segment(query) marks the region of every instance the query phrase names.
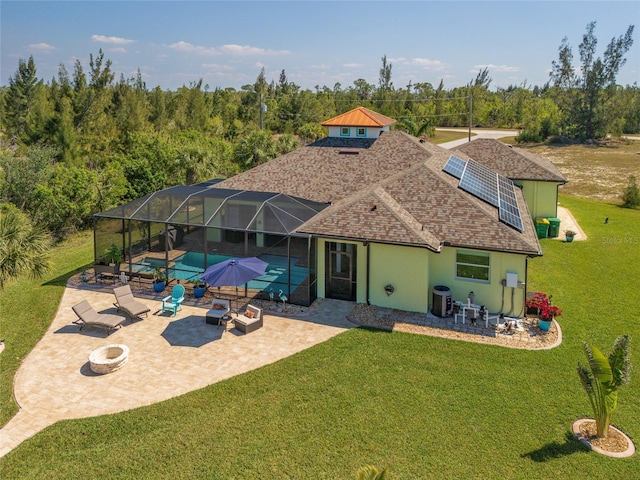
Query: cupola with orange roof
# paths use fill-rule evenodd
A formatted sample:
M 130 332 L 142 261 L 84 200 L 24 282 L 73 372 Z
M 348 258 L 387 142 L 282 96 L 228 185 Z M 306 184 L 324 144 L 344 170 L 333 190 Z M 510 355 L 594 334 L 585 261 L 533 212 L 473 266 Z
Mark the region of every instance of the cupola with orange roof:
M 389 131 L 391 125 L 398 123 L 393 119 L 363 107 L 358 107 L 321 123 L 322 125 L 329 128 L 328 137 L 355 138 L 377 138 L 383 131 Z

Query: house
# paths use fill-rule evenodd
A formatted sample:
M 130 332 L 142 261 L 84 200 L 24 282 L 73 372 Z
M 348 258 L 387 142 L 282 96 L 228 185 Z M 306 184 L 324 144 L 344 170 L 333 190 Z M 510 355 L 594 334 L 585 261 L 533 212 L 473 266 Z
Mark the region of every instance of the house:
M 568 181 L 556 166 L 547 159 L 521 149 L 507 145 L 493 139 L 481 139 L 472 140 L 472 141 L 456 148 L 456 152 L 461 152 L 480 163 L 500 174 L 510 179 L 523 190 L 531 216 L 537 218 L 557 217 L 558 193 L 558 187 Z
M 470 293 L 492 313 L 523 314 L 528 260 L 542 254 L 523 190 L 462 152 L 452 152 L 390 128 L 394 120 L 361 107 L 322 123 L 329 128 L 329 136 L 225 180 L 170 188 L 96 216 L 96 253 L 105 246 L 98 239 L 121 232 L 129 272 L 135 274 L 160 263 L 174 279 L 195 276 L 226 255 L 259 256 L 270 263 L 267 273 L 245 288 L 267 297 L 269 292 L 283 290 L 292 303 L 308 305 L 317 297 L 335 298 L 416 312 L 450 313 L 450 305 L 440 310 L 443 292 L 448 292 L 449 299 L 466 301 Z M 183 245 L 160 240 L 169 232 L 169 227 L 182 231 Z

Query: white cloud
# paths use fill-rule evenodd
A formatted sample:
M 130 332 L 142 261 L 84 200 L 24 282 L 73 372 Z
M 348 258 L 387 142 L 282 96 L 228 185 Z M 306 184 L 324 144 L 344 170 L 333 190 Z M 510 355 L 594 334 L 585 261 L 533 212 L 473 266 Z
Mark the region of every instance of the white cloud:
M 124 45 L 134 43 L 134 40 L 118 37 L 112 36 L 96 35 L 92 35 L 91 38 L 94 41 L 104 43 L 120 45 Z
M 125 53 L 128 51 L 123 47 L 115 47 L 117 48 L 113 48 L 109 49 L 109 52 L 118 53 Z
M 28 47 L 31 50 L 35 50 L 41 52 L 50 52 L 57 48 L 49 44 L 42 42 L 41 43 L 33 44 L 29 44 Z
M 211 63 L 207 64 L 202 64 L 202 68 L 218 71 L 231 71 L 235 70 L 235 67 L 229 66 L 230 65 L 212 64 Z
M 363 64 L 355 63 L 349 63 L 341 65 L 346 68 L 359 68 L 363 67 Z
M 246 45 L 244 46 L 231 44 L 219 47 L 220 52 L 225 54 L 241 56 L 248 55 L 287 55 L 291 52 L 287 50 L 277 50 L 265 49 Z
M 275 56 L 276 55 L 287 55 L 291 52 L 287 50 L 273 50 L 260 48 L 247 45 L 244 46 L 232 44 L 227 45 L 223 45 L 219 47 L 208 47 L 191 44 L 183 41 L 180 41 L 176 43 L 168 45 L 169 48 L 183 52 L 189 53 L 193 53 L 201 55 L 223 55 L 240 56 L 263 55 Z
M 399 58 L 388 59 L 388 63 L 395 64 L 406 65 L 422 67 L 424 70 L 439 71 L 443 71 L 446 69 L 446 65 L 442 62 L 438 60 L 434 60 L 426 58 L 422 58 L 416 57 L 417 58 L 408 59 L 404 57 L 397 57 Z
M 469 71 L 472 73 L 477 73 L 486 68 L 491 72 L 519 72 L 521 68 L 512 66 L 502 65 L 487 64 L 485 65 L 476 65 Z
M 413 58 L 409 63 L 409 64 L 418 66 L 422 67 L 427 70 L 439 71 L 443 71 L 446 67 L 444 63 L 438 60 L 433 60 L 426 58 Z
M 212 47 L 208 47 L 198 46 L 182 41 L 178 42 L 167 46 L 174 50 L 187 53 L 194 53 L 204 55 L 216 55 L 220 53 L 216 49 Z
M 314 64 L 316 65 L 311 65 L 309 68 L 317 70 L 325 70 L 330 68 L 329 65 L 323 64 Z

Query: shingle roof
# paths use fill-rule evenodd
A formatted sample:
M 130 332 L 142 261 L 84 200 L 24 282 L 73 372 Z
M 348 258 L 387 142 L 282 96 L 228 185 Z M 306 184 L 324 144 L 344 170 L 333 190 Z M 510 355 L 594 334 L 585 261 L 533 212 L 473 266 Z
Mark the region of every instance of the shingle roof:
M 368 127 L 383 127 L 395 124 L 396 120 L 365 108 L 363 107 L 358 107 L 347 112 L 326 121 L 321 124 L 323 126 L 345 126 Z
M 458 181 L 441 170 L 452 152 L 426 142 L 422 143 L 404 132 L 385 132 L 364 149 L 362 143 L 341 141 L 334 147 L 334 139 L 326 139 L 304 147 L 217 184 L 214 188 L 230 188 L 279 192 L 319 202 L 331 202 L 330 206 L 298 228 L 298 232 L 337 238 L 345 238 L 419 246 L 438 251 L 446 244 L 471 248 L 497 250 L 531 254 L 540 254 L 540 245 L 522 193 L 518 189 L 517 196 L 524 223 L 524 232 L 519 232 L 499 221 L 497 209 L 458 188 Z
M 556 166 L 545 158 L 515 147 L 511 147 L 494 139 L 485 139 L 479 138 L 455 148 L 455 150 L 464 153 L 471 158 L 500 174 L 513 180 L 531 180 L 560 182 L 564 183 L 568 181 Z

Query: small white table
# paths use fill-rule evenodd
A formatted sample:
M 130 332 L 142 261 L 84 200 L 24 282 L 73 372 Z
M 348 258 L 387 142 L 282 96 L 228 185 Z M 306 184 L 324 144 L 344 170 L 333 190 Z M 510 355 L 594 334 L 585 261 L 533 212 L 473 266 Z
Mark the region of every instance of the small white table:
M 454 323 L 457 323 L 459 315 L 461 317 L 462 323 L 464 326 L 467 312 L 472 312 L 472 317 L 477 319 L 479 314 L 482 307 L 481 305 L 476 305 L 476 304 L 457 302 L 457 300 L 454 304 L 459 307 L 459 312 L 454 315 Z M 489 314 L 487 309 L 485 307 L 484 314 L 485 325 L 488 329 L 489 319 Z

